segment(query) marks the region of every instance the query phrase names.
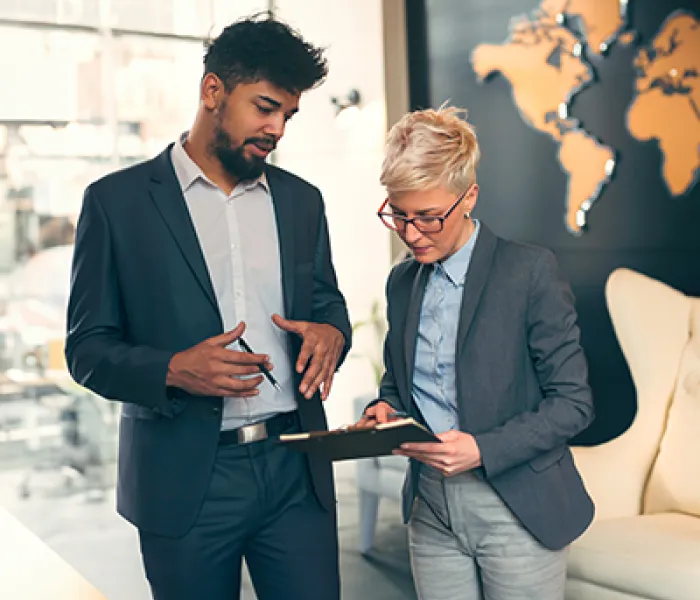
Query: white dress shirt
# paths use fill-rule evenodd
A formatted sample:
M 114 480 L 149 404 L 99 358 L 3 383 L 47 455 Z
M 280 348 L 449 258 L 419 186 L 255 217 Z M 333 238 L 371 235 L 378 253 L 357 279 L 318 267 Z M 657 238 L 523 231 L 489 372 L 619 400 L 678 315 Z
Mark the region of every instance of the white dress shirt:
M 241 321 L 246 321 L 246 329 L 243 336 L 256 353 L 268 354 L 274 367 L 272 371 L 282 390 L 278 392 L 266 379 L 258 386 L 259 395 L 251 398 L 224 398 L 222 429 L 231 429 L 265 419 L 278 413 L 297 409 L 294 396 L 291 366 L 287 352 L 286 333 L 278 329 L 271 321 L 272 314 L 277 313 L 284 317 L 283 295 L 276 218 L 268 184 L 264 174 L 257 180 L 239 182 L 229 196 L 212 182 L 186 152 L 183 145 L 187 137 L 185 132 L 173 147 L 171 155 L 176 173 L 199 240 L 217 300 L 225 332 L 231 330 Z M 242 350 L 235 342 L 230 349 Z

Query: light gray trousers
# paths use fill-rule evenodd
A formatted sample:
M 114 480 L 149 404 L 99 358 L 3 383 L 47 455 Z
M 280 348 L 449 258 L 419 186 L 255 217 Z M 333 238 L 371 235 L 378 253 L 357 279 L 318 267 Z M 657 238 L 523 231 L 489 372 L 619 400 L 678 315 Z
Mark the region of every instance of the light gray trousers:
M 414 581 L 420 600 L 563 600 L 566 570 L 566 550 L 552 551 L 541 545 L 520 523 L 488 483 L 468 472 L 446 479 L 436 470 L 422 464 L 419 486 L 419 494 L 414 506 L 409 526 L 410 553 Z

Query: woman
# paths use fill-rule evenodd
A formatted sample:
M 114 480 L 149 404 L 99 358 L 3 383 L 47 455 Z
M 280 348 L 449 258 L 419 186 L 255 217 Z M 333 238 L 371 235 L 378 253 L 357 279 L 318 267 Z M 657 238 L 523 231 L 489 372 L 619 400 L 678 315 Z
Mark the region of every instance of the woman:
M 411 458 L 404 491 L 404 518 L 409 524 L 412 569 L 419 597 L 423 600 L 561 600 L 564 594 L 566 547 L 589 526 L 594 509 L 574 464 L 566 442 L 592 423 L 593 407 L 571 290 L 559 277 L 554 255 L 545 249 L 503 240 L 471 216 L 479 194 L 475 172 L 481 152 L 474 131 L 454 107 L 408 113 L 389 133 L 381 180 L 389 196 L 378 212 L 383 224 L 396 231 L 413 255 L 392 270 L 387 285 L 389 327 L 385 344 L 385 370 L 378 399 L 368 407 L 358 427 L 386 421 L 393 412 L 404 412 L 426 424 L 443 443 L 405 444 L 397 453 Z

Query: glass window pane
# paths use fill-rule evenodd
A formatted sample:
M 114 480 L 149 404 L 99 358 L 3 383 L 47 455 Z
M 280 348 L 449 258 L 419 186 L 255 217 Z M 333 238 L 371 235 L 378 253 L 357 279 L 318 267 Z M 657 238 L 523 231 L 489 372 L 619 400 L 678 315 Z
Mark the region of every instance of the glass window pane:
M 75 227 L 86 185 L 107 173 L 156 155 L 192 124 L 197 110 L 204 52 L 202 39 L 242 16 L 268 9 L 267 1 L 245 0 L 1 0 L 0 19 L 23 23 L 0 25 L 0 78 L 5 93 L 0 94 L 0 502 L 87 576 L 109 572 L 113 565 L 100 564 L 105 541 L 134 562 L 122 570 L 127 577 L 96 579 L 106 597 L 125 595 L 136 600 L 150 597 L 139 560 L 138 544 L 132 530 L 114 511 L 119 403 L 106 401 L 72 383 L 62 355 Z
M 199 39 L 170 39 L 148 35 L 106 34 L 58 28 L 36 28 L 26 25 L 0 25 L 0 76 L 10 93 L 0 94 L 0 502 L 50 544 L 57 539 L 72 539 L 65 552 L 79 570 L 92 563 L 107 538 L 134 559 L 134 568 L 116 590 L 102 587 L 106 595 L 125 589 L 131 598 L 148 598 L 148 587 L 138 560 L 138 544 L 122 534 L 127 526 L 113 509 L 119 403 L 108 402 L 75 385 L 70 379 L 62 354 L 75 225 L 86 185 L 107 173 L 157 154 L 190 125 L 196 113 L 204 47 Z M 49 14 L 24 13 L 26 18 L 50 18 Z M 22 48 L 22 62 L 16 61 L 16 48 Z M 89 501 L 102 499 L 99 509 Z
M 113 83 L 116 97 L 116 112 L 120 127 L 120 152 L 124 157 L 145 158 L 158 153 L 178 135 L 190 126 L 196 112 L 199 99 L 199 85 L 202 75 L 203 43 L 198 41 L 181 41 L 132 36 L 115 38 L 115 75 Z
M 17 20 L 38 21 L 49 23 L 64 23 L 95 26 L 99 23 L 100 0 L 3 0 L 0 4 L 0 18 Z

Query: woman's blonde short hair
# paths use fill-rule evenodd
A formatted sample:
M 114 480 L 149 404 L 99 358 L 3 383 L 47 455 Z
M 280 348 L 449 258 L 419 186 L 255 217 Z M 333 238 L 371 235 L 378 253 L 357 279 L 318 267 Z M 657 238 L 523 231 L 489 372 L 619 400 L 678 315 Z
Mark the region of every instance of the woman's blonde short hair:
M 476 176 L 475 171 L 480 158 L 480 151 L 474 128 L 459 115 L 466 115 L 467 110 L 443 105 L 438 110 L 430 109 L 416 111 L 406 114 L 389 131 L 386 143 L 386 152 L 382 167 L 380 181 L 390 196 L 412 191 L 425 190 L 443 187 L 456 194 L 461 194 L 475 182 Z

